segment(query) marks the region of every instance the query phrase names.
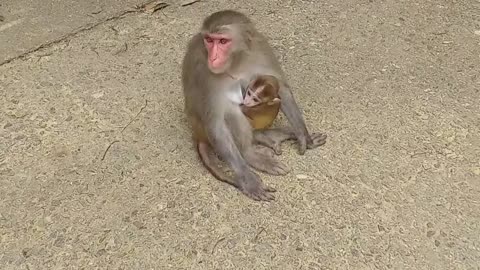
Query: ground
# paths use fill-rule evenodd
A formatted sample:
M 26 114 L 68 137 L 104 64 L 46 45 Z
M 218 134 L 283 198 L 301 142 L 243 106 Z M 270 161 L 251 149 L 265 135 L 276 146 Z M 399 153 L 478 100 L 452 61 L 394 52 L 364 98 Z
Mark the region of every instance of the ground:
M 0 220 L 0 269 L 413 269 L 480 269 L 480 1 L 471 0 L 407 1 L 384 0 L 327 1 L 288 0 L 266 1 L 255 0 L 235 1 L 203 0 L 184 7 L 177 2 L 153 14 L 135 12 L 134 6 L 142 1 L 61 1 L 6 1 L 0 4 Z M 203 169 L 194 151 L 184 116 L 180 76 L 180 65 L 188 38 L 197 30 L 202 18 L 214 11 L 226 8 L 236 9 L 248 14 L 268 37 L 287 74 L 310 130 L 328 133 L 328 143 L 301 156 L 295 143 L 284 143 L 281 158 L 293 171 L 282 178 L 261 174 L 263 180 L 278 190 L 275 202 L 263 203 L 252 201 L 231 187 L 217 181 Z M 287 125 L 285 117 L 279 117 L 278 126 Z

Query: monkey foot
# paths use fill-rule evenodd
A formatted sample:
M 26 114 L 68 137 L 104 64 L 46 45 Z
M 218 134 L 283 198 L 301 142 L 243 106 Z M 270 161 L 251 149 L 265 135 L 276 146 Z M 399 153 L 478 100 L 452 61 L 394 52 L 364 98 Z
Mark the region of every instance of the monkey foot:
M 258 130 L 254 132 L 254 140 L 257 144 L 265 146 L 273 150 L 277 156 L 282 154 L 281 143 L 287 140 L 295 139 L 295 135 L 291 129 L 287 128 L 278 128 L 275 129 Z
M 237 176 L 235 180 L 238 184 L 241 192 L 250 198 L 257 201 L 270 201 L 275 199 L 275 197 L 272 193 L 276 192 L 276 189 L 263 184 L 258 175 L 250 171 L 241 176 Z
M 272 150 L 266 148 L 259 145 L 254 145 L 251 150 L 246 153 L 245 159 L 250 166 L 255 169 L 262 172 L 273 175 L 285 175 L 289 173 L 290 169 L 286 165 L 279 161 L 275 159 Z

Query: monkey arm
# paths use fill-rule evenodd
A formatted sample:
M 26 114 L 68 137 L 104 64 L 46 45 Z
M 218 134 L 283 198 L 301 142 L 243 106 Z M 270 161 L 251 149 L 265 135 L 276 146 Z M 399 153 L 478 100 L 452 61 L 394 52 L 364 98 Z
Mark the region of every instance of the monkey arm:
M 240 174 L 246 170 L 248 170 L 248 166 L 235 143 L 231 132 L 228 128 L 223 117 L 218 117 L 218 116 L 203 123 L 207 123 L 206 130 L 207 128 L 207 135 L 209 139 L 211 144 L 215 150 L 231 167 L 236 175 Z
M 280 108 L 285 115 L 288 121 L 293 129 L 300 146 L 299 152 L 302 156 L 304 154 L 307 148 L 307 144 L 311 144 L 312 140 L 306 126 L 305 121 L 301 112 L 297 104 L 290 88 L 286 83 L 281 83 L 279 93 L 280 98 L 282 102 Z

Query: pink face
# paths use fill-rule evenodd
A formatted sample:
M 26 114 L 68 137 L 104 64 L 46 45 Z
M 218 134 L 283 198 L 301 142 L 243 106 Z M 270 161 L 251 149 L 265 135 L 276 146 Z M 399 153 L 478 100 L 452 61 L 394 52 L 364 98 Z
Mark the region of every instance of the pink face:
M 247 107 L 253 107 L 261 103 L 261 100 L 256 93 L 262 91 L 264 89 L 257 90 L 257 92 L 254 91 L 249 87 L 248 87 L 243 101 L 243 105 Z
M 217 70 L 221 70 L 227 62 L 232 44 L 232 40 L 230 36 L 226 34 L 207 34 L 204 38 L 204 43 L 207 49 L 208 53 L 208 63 L 209 67 L 212 71 Z

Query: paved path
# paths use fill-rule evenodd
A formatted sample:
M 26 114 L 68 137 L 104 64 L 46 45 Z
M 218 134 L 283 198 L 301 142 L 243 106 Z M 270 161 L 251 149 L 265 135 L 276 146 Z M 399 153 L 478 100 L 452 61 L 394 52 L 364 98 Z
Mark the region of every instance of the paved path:
M 288 0 L 270 1 L 246 0 L 232 5 L 233 1 L 208 0 L 185 7 L 174 4 L 155 14 L 133 13 L 110 20 L 0 66 L 0 261 L 1 269 L 295 269 L 480 269 L 480 71 L 479 1 L 299 1 Z M 236 8 L 250 15 L 260 30 L 266 32 L 286 70 L 311 131 L 325 131 L 330 138 L 325 146 L 298 156 L 295 144 L 285 143 L 281 158 L 293 171 L 285 177 L 261 176 L 264 181 L 277 188 L 277 200 L 271 203 L 256 203 L 212 177 L 203 169 L 194 152 L 184 117 L 180 80 L 180 65 L 187 41 L 205 15 L 222 8 Z M 0 61 L 16 57 L 31 49 L 130 8 L 136 1 L 9 1 L 1 1 L 0 14 L 6 18 L 0 25 Z M 50 3 L 64 3 L 66 9 Z M 281 116 L 278 125 L 286 125 Z

